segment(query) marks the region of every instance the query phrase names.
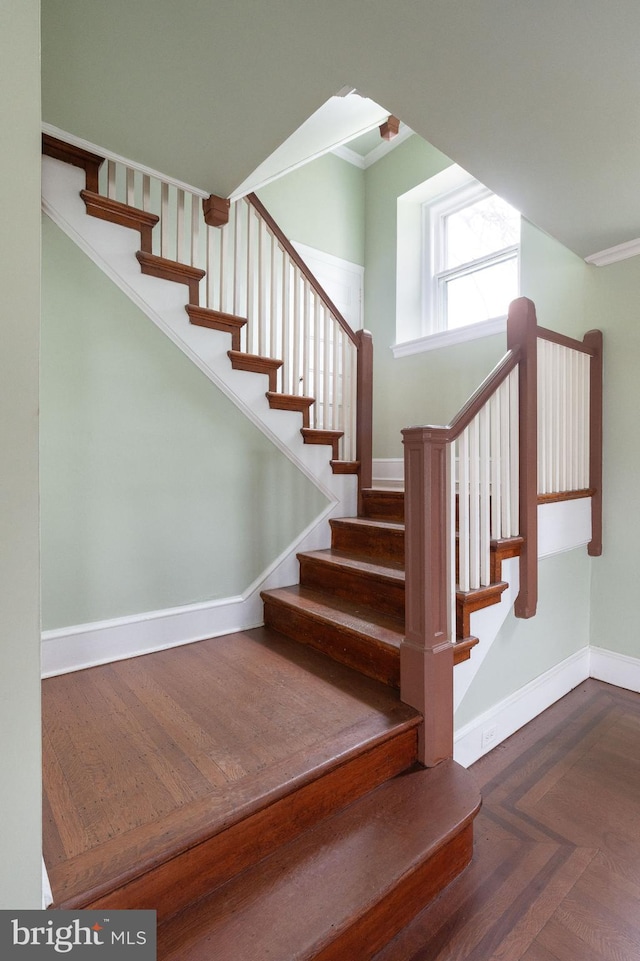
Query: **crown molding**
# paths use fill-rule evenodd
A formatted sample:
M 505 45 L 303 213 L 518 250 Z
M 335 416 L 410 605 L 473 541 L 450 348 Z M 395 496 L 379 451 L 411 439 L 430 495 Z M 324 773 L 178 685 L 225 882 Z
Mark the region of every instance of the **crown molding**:
M 640 254 L 640 239 L 636 239 L 600 251 L 586 257 L 585 262 L 599 267 L 604 266 L 631 258 Z

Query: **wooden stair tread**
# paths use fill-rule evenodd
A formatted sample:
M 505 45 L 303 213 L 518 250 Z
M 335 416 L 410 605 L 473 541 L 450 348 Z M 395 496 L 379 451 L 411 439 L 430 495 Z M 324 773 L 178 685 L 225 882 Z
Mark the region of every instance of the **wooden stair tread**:
M 235 315 L 193 304 L 186 304 L 185 309 L 193 326 L 194 325 L 229 333 L 233 350 L 240 350 L 241 340 L 241 332 L 247 322 L 245 318 Z
M 87 214 L 140 232 L 142 248 L 146 253 L 151 253 L 151 239 L 153 227 L 159 222 L 159 217 L 152 213 L 104 196 L 96 192 L 88 190 L 81 190 L 80 195 L 86 205 Z
M 341 526 L 365 529 L 373 531 L 377 529 L 399 532 L 405 532 L 405 526 L 403 522 L 393 519 L 364 517 L 361 516 L 357 517 L 348 517 L 330 518 L 330 524 L 332 528 Z
M 295 605 L 317 619 L 329 623 L 338 623 L 350 631 L 360 634 L 398 651 L 404 635 L 404 623 L 396 617 L 373 611 L 365 605 L 343 599 L 327 593 L 296 585 L 263 592 L 262 597 L 286 605 Z
M 277 378 L 278 372 L 283 365 L 283 361 L 275 358 L 265 357 L 261 355 L 250 354 L 239 350 L 232 349 L 227 352 L 232 365 L 233 369 L 247 372 L 263 374 L 267 376 L 269 380 L 269 392 L 275 392 L 277 388 Z
M 189 291 L 189 303 L 197 306 L 199 302 L 199 283 L 204 278 L 206 271 L 181 262 L 161 257 L 142 250 L 136 253 L 142 272 L 150 276 L 188 285 Z
M 433 769 L 415 769 L 391 780 L 304 834 L 158 928 L 160 955 L 165 961 L 246 961 L 269 957 L 291 961 L 317 961 L 366 959 L 395 933 L 471 859 L 471 824 L 481 802 L 470 774 L 450 760 Z
M 393 584 L 404 586 L 405 574 L 403 565 L 391 562 L 385 563 L 377 563 L 360 556 L 345 551 L 329 548 L 324 550 L 306 552 L 298 555 L 298 560 L 311 560 L 318 564 L 340 570 L 346 570 L 365 575 L 370 575 Z
M 333 458 L 330 462 L 330 465 L 334 474 L 355 474 L 359 473 L 360 467 L 360 461 L 346 461 Z
M 265 394 L 272 409 L 298 412 L 302 414 L 303 428 L 309 428 L 310 416 L 309 409 L 315 402 L 314 398 L 298 395 L 284 394 L 279 392 L 269 391 Z

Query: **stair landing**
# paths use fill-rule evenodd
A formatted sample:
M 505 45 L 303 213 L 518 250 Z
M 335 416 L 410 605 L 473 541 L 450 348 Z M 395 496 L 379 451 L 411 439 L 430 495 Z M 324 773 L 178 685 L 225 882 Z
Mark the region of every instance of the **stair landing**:
M 396 692 L 268 629 L 261 628 L 47 679 L 43 683 L 44 773 L 44 853 L 56 907 L 149 907 L 166 916 L 249 863 L 262 848 L 267 854 L 271 841 L 281 843 L 282 819 L 292 834 L 325 815 L 338 796 L 345 804 L 410 766 L 415 759 L 418 713 L 400 702 Z

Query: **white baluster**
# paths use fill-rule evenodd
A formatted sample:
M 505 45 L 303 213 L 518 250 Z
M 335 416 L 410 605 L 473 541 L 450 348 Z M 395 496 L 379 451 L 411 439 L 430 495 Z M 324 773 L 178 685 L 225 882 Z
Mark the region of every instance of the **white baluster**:
M 491 503 L 490 464 L 491 460 L 490 439 L 490 411 L 488 403 L 479 413 L 478 417 L 479 423 L 480 497 L 480 582 L 483 587 L 490 583 L 490 523 Z
M 170 256 L 169 249 L 169 185 L 166 183 L 162 183 L 161 188 L 161 245 L 160 252 L 161 256 L 166 258 Z
M 509 397 L 509 440 L 508 444 L 509 458 L 509 523 L 508 530 L 504 536 L 516 536 L 519 532 L 519 401 L 518 374 L 517 370 L 512 372 L 507 381 Z
M 117 199 L 116 170 L 116 163 L 112 160 L 108 160 L 107 196 L 111 199 Z
M 461 435 L 457 443 L 458 459 L 458 528 L 459 580 L 460 590 L 467 592 L 470 588 L 470 581 L 469 570 L 470 566 L 469 545 L 470 530 L 469 515 L 469 450 L 468 433 L 466 429 Z
M 185 195 L 183 190 L 178 189 L 176 192 L 176 260 L 180 262 L 184 262 L 185 254 L 184 242 L 185 234 Z

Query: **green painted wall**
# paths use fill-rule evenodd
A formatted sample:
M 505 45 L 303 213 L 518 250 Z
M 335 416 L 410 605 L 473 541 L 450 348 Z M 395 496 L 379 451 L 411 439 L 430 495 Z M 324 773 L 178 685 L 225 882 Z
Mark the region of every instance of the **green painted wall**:
M 288 238 L 359 265 L 364 265 L 364 170 L 331 154 L 327 154 L 258 190 L 258 195 Z
M 0 263 L 0 287 L 2 291 L 0 369 L 0 449 L 3 455 L 0 476 L 0 774 L 0 823 L 2 856 L 0 860 L 0 909 L 40 908 L 41 904 L 41 768 L 38 501 L 38 355 L 40 292 L 40 147 L 39 0 L 9 0 L 0 4 L 0 126 L 3 132 L 0 142 L 0 197 L 2 244 Z
M 43 222 L 42 435 L 41 439 L 43 628 L 51 629 L 240 594 L 327 505 L 323 495 L 47 217 Z
M 511 611 L 456 712 L 455 719 L 456 728 L 460 728 L 505 699 L 571 655 L 587 646 L 589 642 L 590 560 L 585 549 L 579 549 L 542 559 L 539 566 L 539 598 L 536 616 L 529 619 L 518 619 Z
M 640 363 L 640 258 L 635 258 L 602 268 L 593 268 L 594 282 L 589 307 L 590 326 L 602 328 L 604 335 L 604 404 L 603 555 L 592 562 L 591 622 L 591 644 L 640 659 L 640 634 L 635 608 L 631 602 L 638 590 L 640 529 L 640 514 L 638 492 L 640 485 L 640 428 L 638 424 L 640 393 L 638 374 Z

